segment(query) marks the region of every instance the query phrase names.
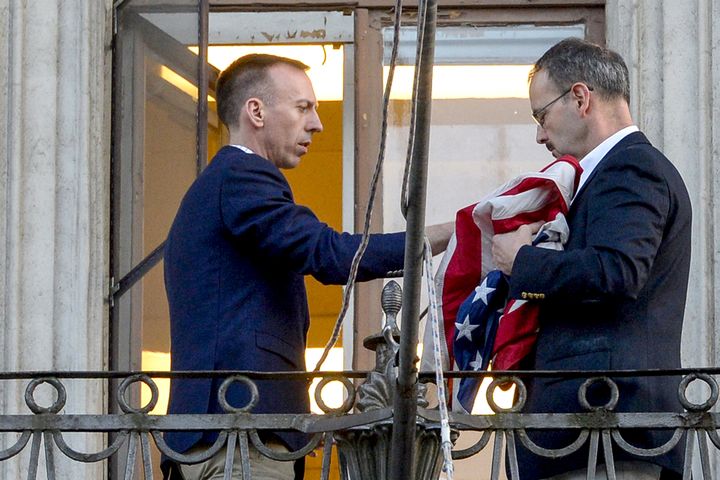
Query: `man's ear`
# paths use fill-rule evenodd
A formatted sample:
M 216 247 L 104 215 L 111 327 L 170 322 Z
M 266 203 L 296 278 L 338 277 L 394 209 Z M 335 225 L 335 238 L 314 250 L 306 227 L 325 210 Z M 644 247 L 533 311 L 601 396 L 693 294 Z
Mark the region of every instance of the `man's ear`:
M 572 99 L 576 107 L 580 110 L 582 114 L 586 114 L 590 106 L 590 94 L 591 90 L 584 84 L 579 82 L 572 86 L 571 93 L 573 97 Z
M 264 126 L 264 106 L 261 100 L 256 98 L 251 98 L 246 101 L 245 105 L 245 109 L 249 119 L 252 125 L 258 128 Z

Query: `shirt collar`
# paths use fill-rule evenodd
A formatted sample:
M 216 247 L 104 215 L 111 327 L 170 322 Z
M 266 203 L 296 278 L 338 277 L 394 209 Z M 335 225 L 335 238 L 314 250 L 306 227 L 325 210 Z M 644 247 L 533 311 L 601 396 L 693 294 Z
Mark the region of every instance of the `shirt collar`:
M 639 131 L 638 126 L 632 125 L 620 130 L 606 139 L 586 155 L 579 163 L 583 170 L 578 185 L 576 192 L 576 196 L 592 173 L 598 165 L 611 149 L 627 136 L 632 133 Z
M 230 144 L 229 146 L 237 148 L 248 154 L 254 154 L 254 152 L 250 149 L 242 145 L 234 144 Z

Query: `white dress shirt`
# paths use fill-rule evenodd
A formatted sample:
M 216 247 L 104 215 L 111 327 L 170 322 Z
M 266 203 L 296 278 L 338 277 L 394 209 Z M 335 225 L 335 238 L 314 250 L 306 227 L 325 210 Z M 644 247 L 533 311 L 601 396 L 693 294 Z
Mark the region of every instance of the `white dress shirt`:
M 609 137 L 597 146 L 578 162 L 583 169 L 583 173 L 581 175 L 575 197 L 595 169 L 608 152 L 624 138 L 631 133 L 639 131 L 638 126 L 632 125 L 620 130 Z
M 230 144 L 229 146 L 237 148 L 248 154 L 254 154 L 254 152 L 250 149 L 242 145 L 236 144 Z

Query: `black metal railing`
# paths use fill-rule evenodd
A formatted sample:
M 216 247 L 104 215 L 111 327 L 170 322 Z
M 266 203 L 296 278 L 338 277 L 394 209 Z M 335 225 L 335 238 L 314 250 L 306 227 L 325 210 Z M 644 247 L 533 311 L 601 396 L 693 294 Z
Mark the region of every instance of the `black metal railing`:
M 229 463 L 241 462 L 249 479 L 249 448 L 277 460 L 289 461 L 301 458 L 322 445 L 324 456 L 321 478 L 328 478 L 331 468 L 340 469 L 342 479 L 382 478 L 387 469 L 392 433 L 392 378 L 386 375 L 388 364 L 371 372 L 308 373 L 198 372 L 37 372 L 0 374 L 0 382 L 25 381 L 24 396 L 28 414 L 0 414 L 0 431 L 6 442 L 11 431 L 19 434 L 0 451 L 0 462 L 11 461 L 25 450 L 30 449 L 27 478 L 34 478 L 39 465 L 44 464 L 48 479 L 58 478 L 55 457 L 59 453 L 76 462 L 98 462 L 121 454 L 126 465 L 125 478 L 133 478 L 136 464 L 141 465 L 146 479 L 161 477 L 154 471 L 150 457 L 151 444 L 174 461 L 195 463 L 209 457 L 225 446 Z M 498 371 L 488 391 L 488 401 L 496 415 L 449 414 L 454 432 L 471 431 L 483 432 L 480 440 L 470 447 L 453 451 L 454 460 L 469 458 L 490 447 L 493 453 L 487 473 L 477 478 L 500 478 L 500 463 L 506 458 L 508 478 L 519 478 L 515 452 L 519 444 L 540 457 L 561 458 L 587 448 L 589 465 L 605 464 L 610 471 L 616 454 L 623 452 L 649 459 L 664 454 L 679 445 L 686 449 L 684 478 L 690 479 L 692 463 L 699 465 L 703 478 L 711 478 L 711 460 L 720 448 L 719 416 L 712 412 L 718 401 L 717 369 L 685 369 L 671 371 L 631 372 L 532 372 L 532 375 L 577 377 L 591 375 L 581 386 L 577 396 L 587 411 L 579 414 L 545 413 L 521 414 L 525 398 L 524 379 L 530 372 L 518 372 L 510 376 Z M 152 377 L 226 376 L 218 394 L 226 414 L 149 415 L 158 398 L 158 389 Z M 679 376 L 678 399 L 685 411 L 624 413 L 613 411 L 620 395 L 613 377 L 666 375 Z M 318 405 L 326 414 L 252 414 L 252 408 L 258 399 L 254 380 L 323 377 L 315 392 Z M 62 414 L 68 395 L 63 380 L 98 379 L 121 379 L 114 393 L 121 410 L 119 414 Z M 439 413 L 420 400 L 416 422 L 418 454 L 415 478 L 438 478 L 442 464 L 439 442 Z M 163 440 L 163 432 L 213 430 L 220 432 L 217 441 L 204 452 L 188 455 L 173 451 Z M 311 435 L 308 444 L 296 451 L 279 453 L 264 445 L 261 432 L 278 430 L 299 431 Z M 102 450 L 95 452 L 80 452 L 69 446 L 65 435 L 78 432 L 98 432 L 115 434 Z M 548 449 L 534 443 L 528 433 L 539 428 L 573 431 L 574 440 L 562 449 Z M 623 433 L 633 429 L 671 431 L 667 442 L 650 448 L 640 448 L 625 439 Z M 341 381 L 347 393 L 343 405 L 337 408 L 328 407 L 322 399 L 322 388 L 334 381 Z M 224 399 L 224 393 L 232 383 L 243 383 L 252 393 L 250 402 L 243 406 L 230 406 Z M 510 384 L 517 389 L 516 400 L 512 407 L 504 409 L 496 405 L 492 398 L 493 389 Z M 152 392 L 150 403 L 134 408 L 127 399 L 129 389 L 136 383 L 145 383 Z M 611 392 L 607 405 L 590 406 L 585 392 L 594 383 L 604 383 Z M 36 399 L 36 389 L 45 383 L 54 390 L 54 402 L 42 407 Z M 688 389 L 695 380 L 706 385 L 703 402 L 697 403 L 689 398 Z M 329 461 L 332 448 L 338 448 L 340 466 L 332 466 Z M 365 376 L 368 380 L 357 388 L 350 379 Z M 447 372 L 448 377 L 469 376 L 456 372 Z M 604 458 L 597 459 L 600 444 Z M 421 374 L 421 380 L 431 380 L 429 375 Z M 236 458 L 236 445 L 241 455 Z
M 401 305 L 385 294 L 382 301 L 387 320 L 382 331 L 365 339 L 364 345 L 377 353 L 373 371 L 317 372 L 258 372 L 236 371 L 193 372 L 0 372 L 0 398 L 24 397 L 23 411 L 18 413 L 0 412 L 0 471 L 14 461 L 13 477 L 34 480 L 42 468 L 49 480 L 65 478 L 68 461 L 89 464 L 111 460 L 121 468 L 113 468 L 110 476 L 131 480 L 139 476 L 147 480 L 161 477 L 153 463 L 153 454 L 159 453 L 179 463 L 199 463 L 224 449 L 227 467 L 240 462 L 246 480 L 251 480 L 250 449 L 278 461 L 295 461 L 322 447 L 323 457 L 320 479 L 328 479 L 333 468 L 345 480 L 389 480 L 392 476 L 394 404 L 398 389 L 399 332 L 394 320 Z M 493 377 L 485 397 L 494 414 L 449 413 L 449 423 L 454 439 L 463 431 L 481 432 L 479 440 L 467 448 L 456 447 L 451 454 L 456 461 L 472 457 L 487 449 L 492 449 L 491 461 L 476 478 L 500 479 L 503 462 L 508 479 L 520 480 L 518 453 L 563 461 L 583 454 L 591 479 L 597 466 L 603 464 L 609 479 L 615 479 L 615 459 L 629 457 L 652 460 L 673 451 L 684 451 L 683 480 L 712 479 L 712 466 L 720 447 L 720 414 L 713 412 L 718 405 L 720 368 L 638 371 L 577 371 L 445 372 L 445 379 Z M 442 421 L 439 408 L 429 408 L 427 384 L 435 382 L 435 372 L 419 372 L 414 423 L 414 464 L 405 471 L 415 472 L 409 478 L 438 479 L 444 462 L 440 433 Z M 221 379 L 217 397 L 224 414 L 188 414 L 150 415 L 160 398 L 156 378 L 206 378 Z M 257 380 L 307 380 L 321 378 L 315 390 L 315 401 L 324 414 L 258 414 L 252 412 L 259 399 Z M 627 378 L 660 376 L 677 380 L 677 411 L 616 412 L 622 393 L 618 386 Z M 523 413 L 527 396 L 526 385 L 535 378 L 574 379 L 579 386 L 571 403 L 580 403 L 583 413 Z M 205 450 L 191 454 L 174 451 L 164 440 L 163 433 L 177 431 L 217 431 L 217 440 Z M 82 382 L 92 384 L 95 392 L 106 391 L 117 405 L 117 413 L 100 414 L 67 412 L 66 405 L 83 403 L 73 400 L 73 395 L 88 396 Z M 292 431 L 308 434 L 308 442 L 296 451 L 280 452 L 265 445 L 263 432 Z M 569 440 L 559 448 L 550 448 L 531 438 L 541 430 L 565 431 Z M 97 450 L 83 453 L 69 444 L 68 436 L 104 434 Z M 345 391 L 343 405 L 330 407 L 323 400 L 323 389 L 333 382 L 341 382 Z M 250 395 L 246 405 L 230 405 L 225 397 L 229 386 L 242 383 Z M 635 443 L 633 432 L 661 431 L 666 438 L 654 445 Z M 515 386 L 513 405 L 500 407 L 494 400 L 495 390 Z M 608 393 L 602 404 L 593 404 L 587 392 L 598 387 Z M 151 393 L 146 405 L 139 405 L 138 386 L 146 385 Z M 330 464 L 332 449 L 338 452 L 339 465 Z

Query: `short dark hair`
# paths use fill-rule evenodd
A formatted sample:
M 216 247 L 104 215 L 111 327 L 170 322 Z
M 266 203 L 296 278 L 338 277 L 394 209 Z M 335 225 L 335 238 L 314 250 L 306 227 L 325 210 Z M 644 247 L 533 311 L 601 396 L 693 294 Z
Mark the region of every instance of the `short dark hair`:
M 250 54 L 238 58 L 219 75 L 216 85 L 216 97 L 218 113 L 221 121 L 228 127 L 236 126 L 240 112 L 248 98 L 256 97 L 269 103 L 273 100 L 274 87 L 267 74 L 269 68 L 278 64 L 284 64 L 306 72 L 310 68 L 300 61 L 284 57 L 265 54 Z
M 605 47 L 577 38 L 568 38 L 561 41 L 549 49 L 534 65 L 529 74 L 529 81 L 541 70 L 547 71 L 549 78 L 562 90 L 569 88 L 574 82 L 583 82 L 592 87 L 602 98 L 609 99 L 623 98 L 629 105 L 630 99 L 629 74 L 627 66 L 619 54 Z

